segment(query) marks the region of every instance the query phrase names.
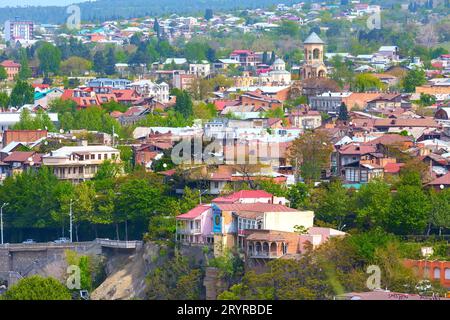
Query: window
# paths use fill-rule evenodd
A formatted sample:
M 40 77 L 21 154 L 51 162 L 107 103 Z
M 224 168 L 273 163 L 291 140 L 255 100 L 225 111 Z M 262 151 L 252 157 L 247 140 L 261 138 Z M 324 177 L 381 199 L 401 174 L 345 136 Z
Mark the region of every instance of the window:
M 434 268 L 433 277 L 435 279 L 440 279 L 440 269 L 438 268 Z
M 445 280 L 450 280 L 450 268 L 446 268 L 445 271 Z
M 108 159 L 108 154 L 104 154 L 104 158 L 105 160 Z
M 101 154 L 98 154 L 98 158 L 97 156 L 98 160 L 101 160 Z
M 367 182 L 368 180 L 368 172 L 366 170 L 362 170 L 364 171 L 361 171 L 361 182 Z
M 350 168 L 345 170 L 345 179 L 348 181 L 355 182 L 359 182 L 360 180 L 360 176 L 359 178 L 360 173 L 358 169 L 354 169 Z
M 91 160 L 95 160 L 95 154 L 91 154 Z

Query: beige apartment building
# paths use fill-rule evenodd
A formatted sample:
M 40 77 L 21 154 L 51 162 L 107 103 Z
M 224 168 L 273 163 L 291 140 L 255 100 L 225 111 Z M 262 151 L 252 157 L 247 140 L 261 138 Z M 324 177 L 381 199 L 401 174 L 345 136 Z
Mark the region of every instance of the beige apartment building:
M 42 164 L 53 169 L 53 173 L 61 180 L 69 180 L 75 183 L 92 179 L 98 170 L 99 166 L 106 160 L 116 163 L 120 162 L 120 150 L 108 146 L 100 145 L 92 145 L 88 146 L 66 146 L 51 152 L 42 157 Z

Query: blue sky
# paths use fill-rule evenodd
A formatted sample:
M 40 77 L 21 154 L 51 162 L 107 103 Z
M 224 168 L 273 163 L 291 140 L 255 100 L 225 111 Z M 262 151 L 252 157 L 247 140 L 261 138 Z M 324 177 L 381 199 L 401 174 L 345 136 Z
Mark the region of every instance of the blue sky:
M 13 6 L 26 6 L 30 5 L 43 6 L 49 6 L 53 5 L 64 6 L 74 3 L 78 3 L 86 1 L 87 0 L 0 0 L 0 7 Z

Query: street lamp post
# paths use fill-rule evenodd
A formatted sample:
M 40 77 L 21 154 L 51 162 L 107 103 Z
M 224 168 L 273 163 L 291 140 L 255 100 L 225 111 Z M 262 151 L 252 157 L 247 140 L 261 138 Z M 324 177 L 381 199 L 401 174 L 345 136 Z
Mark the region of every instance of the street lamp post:
M 0 208 L 0 221 L 1 237 L 1 242 L 2 246 L 4 244 L 3 227 L 3 208 L 9 204 L 10 203 L 3 203 L 1 207 Z
M 73 238 L 73 212 L 72 208 L 74 200 L 72 199 L 70 199 L 70 203 L 69 222 L 70 227 L 69 225 L 70 242 L 72 242 Z

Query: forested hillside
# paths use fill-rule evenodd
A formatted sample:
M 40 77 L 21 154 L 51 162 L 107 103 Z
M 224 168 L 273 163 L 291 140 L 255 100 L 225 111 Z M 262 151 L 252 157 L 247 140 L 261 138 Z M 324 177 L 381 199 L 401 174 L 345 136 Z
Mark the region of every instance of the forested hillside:
M 79 4 L 83 21 L 100 21 L 123 18 L 137 17 L 169 14 L 190 14 L 203 13 L 206 8 L 211 8 L 215 10 L 226 10 L 265 7 L 281 2 L 277 0 L 215 0 L 129 0 L 125 1 L 121 0 L 100 0 L 93 2 L 87 2 Z M 67 16 L 66 7 L 48 6 L 50 7 L 30 7 L 20 8 L 0 8 L 0 23 L 17 16 L 23 19 L 29 19 L 39 23 L 63 23 Z M 297 1 L 291 0 L 287 0 L 282 2 L 289 5 Z

